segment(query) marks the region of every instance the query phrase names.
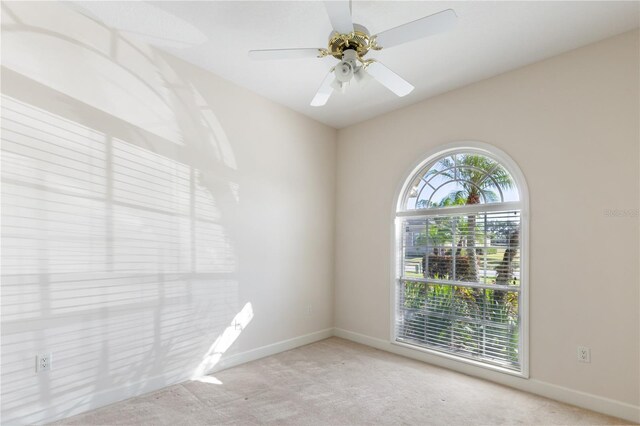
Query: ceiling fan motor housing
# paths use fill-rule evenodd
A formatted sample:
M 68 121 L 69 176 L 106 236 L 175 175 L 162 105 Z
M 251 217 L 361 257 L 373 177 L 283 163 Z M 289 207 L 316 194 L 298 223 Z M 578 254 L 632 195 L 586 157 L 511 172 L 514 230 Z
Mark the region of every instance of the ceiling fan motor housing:
M 353 50 L 361 57 L 365 55 L 372 47 L 369 31 L 364 26 L 353 23 L 354 31 L 349 34 L 341 34 L 335 31 L 330 34 L 329 39 L 328 48 L 329 54 L 338 59 L 343 59 L 344 51 Z

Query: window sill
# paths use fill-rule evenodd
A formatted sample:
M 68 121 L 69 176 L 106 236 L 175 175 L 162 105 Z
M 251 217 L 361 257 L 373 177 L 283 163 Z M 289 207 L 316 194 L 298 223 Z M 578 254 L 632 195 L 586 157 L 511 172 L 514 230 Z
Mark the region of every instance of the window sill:
M 527 370 L 523 365 L 523 371 L 517 371 L 494 365 L 483 363 L 483 362 L 438 351 L 411 344 L 396 341 L 395 338 L 390 341 L 391 344 L 438 357 L 458 363 L 461 363 L 481 368 L 485 370 L 490 370 L 524 379 L 528 379 L 529 377 Z

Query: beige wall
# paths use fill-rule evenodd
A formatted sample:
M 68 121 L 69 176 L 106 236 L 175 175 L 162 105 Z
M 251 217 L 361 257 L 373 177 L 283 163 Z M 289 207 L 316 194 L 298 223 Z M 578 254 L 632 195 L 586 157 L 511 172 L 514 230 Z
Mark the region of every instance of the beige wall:
M 335 327 L 388 341 L 390 333 L 391 220 L 395 194 L 404 177 L 427 152 L 449 142 L 470 140 L 486 142 L 506 152 L 521 167 L 530 190 L 530 376 L 534 380 L 600 396 L 635 406 L 640 405 L 640 305 L 638 251 L 639 224 L 637 214 L 639 203 L 639 35 L 636 30 L 430 99 L 340 131 L 338 137 Z M 591 347 L 592 363 L 577 363 L 576 347 L 580 345 Z M 604 209 L 635 212 L 635 217 L 608 217 Z
M 325 330 L 315 338 L 330 335 L 333 322 L 333 265 L 335 146 L 336 131 L 275 104 L 204 71 L 109 30 L 57 3 L 3 3 L 2 67 L 2 421 L 7 424 L 40 422 L 66 416 L 189 378 L 257 348 Z M 37 352 L 53 352 L 53 371 L 36 375 L 33 362 Z

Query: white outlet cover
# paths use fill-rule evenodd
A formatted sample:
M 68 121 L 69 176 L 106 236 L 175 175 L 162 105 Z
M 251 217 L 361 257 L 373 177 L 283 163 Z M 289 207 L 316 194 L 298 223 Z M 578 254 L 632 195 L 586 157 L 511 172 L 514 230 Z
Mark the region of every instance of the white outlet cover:
M 577 349 L 577 353 L 578 361 L 581 362 L 586 363 L 590 363 L 590 348 L 586 347 L 579 346 Z
M 52 369 L 52 354 L 50 353 L 41 353 L 36 355 L 36 372 L 39 373 L 44 371 L 48 371 Z

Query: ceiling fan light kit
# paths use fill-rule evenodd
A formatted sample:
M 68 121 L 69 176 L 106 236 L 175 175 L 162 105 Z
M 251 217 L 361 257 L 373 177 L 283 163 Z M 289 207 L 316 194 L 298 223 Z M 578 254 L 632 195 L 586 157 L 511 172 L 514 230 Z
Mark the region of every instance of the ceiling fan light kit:
M 446 31 L 455 25 L 457 17 L 452 8 L 402 25 L 372 36 L 364 26 L 351 22 L 351 0 L 345 0 L 324 2 L 333 30 L 330 35 L 327 48 L 304 48 L 253 50 L 249 52 L 250 58 L 258 60 L 312 58 L 322 58 L 330 55 L 341 61 L 331 69 L 323 81 L 311 102 L 311 106 L 324 106 L 334 90 L 344 93 L 352 80 L 361 83 L 373 78 L 399 97 L 407 96 L 415 87 L 375 59 L 363 59 L 370 50 L 380 50 Z

